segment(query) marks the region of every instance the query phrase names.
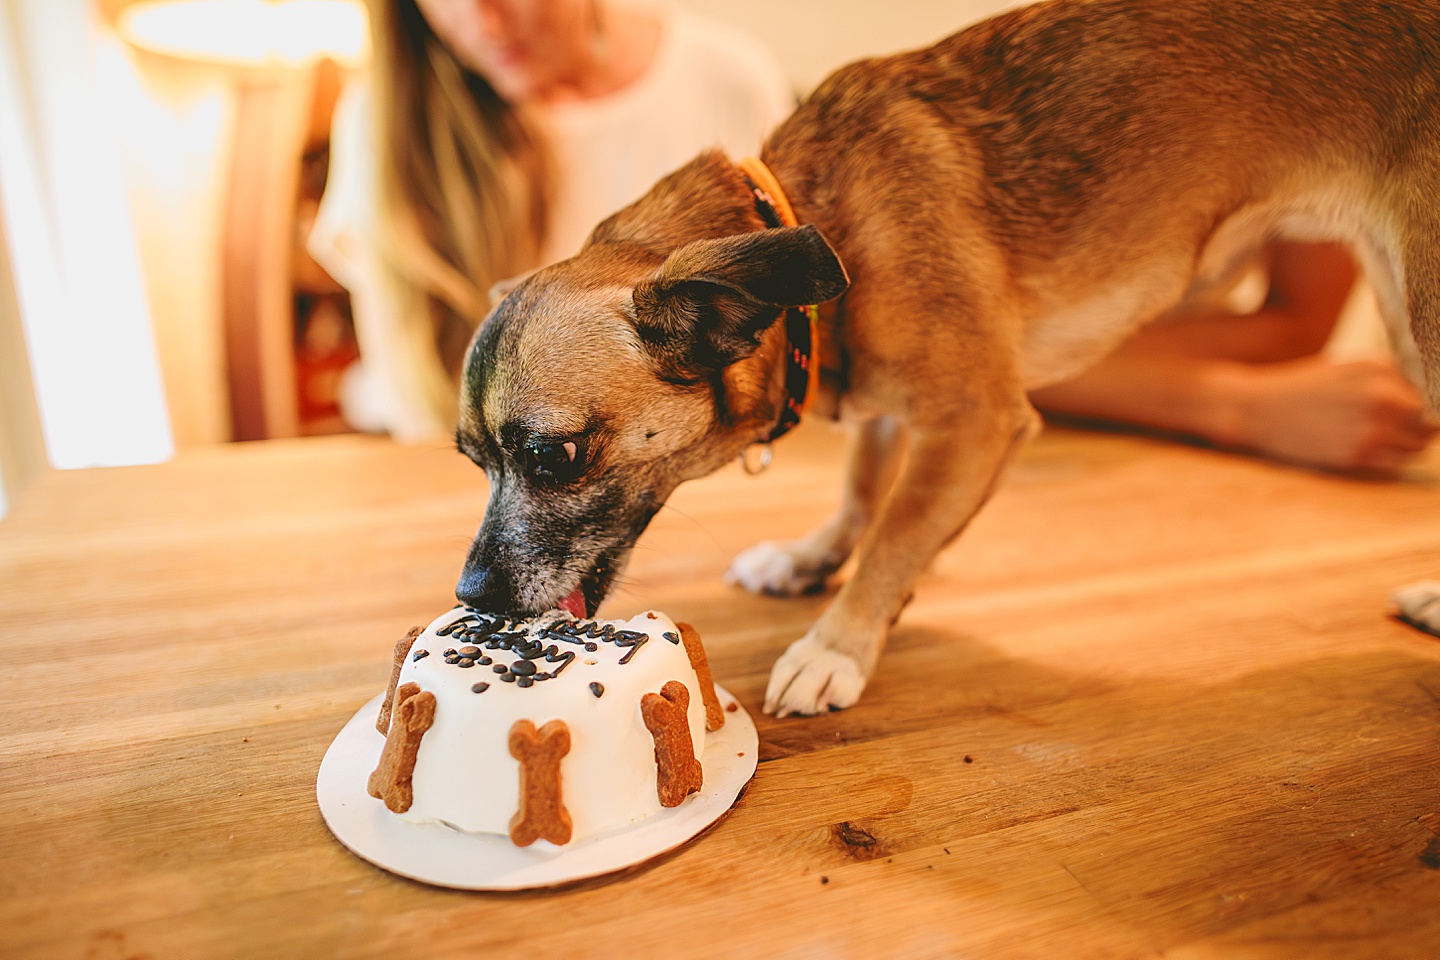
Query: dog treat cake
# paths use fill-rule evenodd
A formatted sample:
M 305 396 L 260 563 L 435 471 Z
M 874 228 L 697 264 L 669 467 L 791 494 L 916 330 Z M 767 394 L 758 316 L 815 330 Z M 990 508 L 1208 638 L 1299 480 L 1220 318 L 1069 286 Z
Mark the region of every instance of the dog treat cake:
M 698 633 L 653 610 L 624 621 L 581 620 L 559 610 L 524 620 L 458 606 L 397 642 L 393 671 L 376 726 L 387 739 L 367 791 L 398 816 L 414 822 L 440 822 L 471 833 L 508 835 L 517 846 L 528 846 L 539 838 L 560 846 L 627 826 L 680 803 L 702 788 L 705 733 L 725 723 Z

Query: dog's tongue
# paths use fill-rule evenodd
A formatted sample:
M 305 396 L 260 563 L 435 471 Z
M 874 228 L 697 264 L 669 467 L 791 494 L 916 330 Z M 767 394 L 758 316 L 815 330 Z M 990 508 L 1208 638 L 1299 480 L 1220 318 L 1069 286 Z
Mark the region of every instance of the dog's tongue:
M 587 605 L 581 589 L 577 588 L 559 602 L 559 606 L 578 619 L 585 619 L 588 615 Z

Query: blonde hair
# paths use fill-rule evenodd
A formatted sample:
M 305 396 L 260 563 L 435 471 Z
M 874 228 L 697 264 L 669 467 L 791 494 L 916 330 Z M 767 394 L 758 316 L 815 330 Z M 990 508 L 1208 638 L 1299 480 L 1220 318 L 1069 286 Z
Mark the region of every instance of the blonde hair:
M 468 336 L 488 312 L 488 290 L 496 283 L 537 265 L 548 215 L 551 163 L 542 139 L 520 111 L 500 97 L 485 79 L 464 68 L 430 29 L 414 0 L 369 0 L 373 40 L 372 89 L 379 180 L 380 250 L 392 268 L 404 303 L 425 305 L 438 359 L 452 379 L 458 374 Z

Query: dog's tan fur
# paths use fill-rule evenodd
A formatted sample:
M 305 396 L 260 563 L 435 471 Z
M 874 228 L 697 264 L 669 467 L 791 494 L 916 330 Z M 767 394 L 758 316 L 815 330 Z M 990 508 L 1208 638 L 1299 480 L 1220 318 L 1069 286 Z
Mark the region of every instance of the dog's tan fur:
M 973 516 L 1037 421 L 1025 391 L 1080 371 L 1154 316 L 1218 288 L 1274 234 L 1344 240 L 1360 253 L 1393 328 L 1410 325 L 1427 369 L 1440 367 L 1440 93 L 1440 3 L 1059 0 L 999 16 L 922 51 L 850 65 L 829 78 L 772 137 L 763 152 L 803 224 L 818 226 L 847 272 L 850 286 L 823 326 L 826 401 L 858 428 L 845 502 L 835 520 L 796 544 L 765 544 L 737 558 L 731 577 L 751 589 L 782 594 L 816 589 L 858 546 L 858 567 L 816 624 L 776 662 L 765 709 L 802 714 L 854 704 L 918 575 Z M 665 179 L 645 198 L 601 224 L 578 257 L 542 271 L 509 296 L 475 341 L 462 402 L 461 447 L 489 470 L 497 491 L 461 583 L 461 597 L 541 607 L 581 584 L 596 602 L 651 514 L 678 483 L 714 470 L 770 431 L 782 401 L 783 330 L 773 322 L 788 295 L 833 296 L 845 282 L 805 231 L 786 231 L 765 250 L 752 238 L 763 228 L 737 169 L 712 153 Z M 529 484 L 517 463 L 534 437 L 585 436 L 584 471 L 560 485 Z M 506 590 L 478 590 L 503 567 Z M 566 537 L 566 548 L 525 546 Z

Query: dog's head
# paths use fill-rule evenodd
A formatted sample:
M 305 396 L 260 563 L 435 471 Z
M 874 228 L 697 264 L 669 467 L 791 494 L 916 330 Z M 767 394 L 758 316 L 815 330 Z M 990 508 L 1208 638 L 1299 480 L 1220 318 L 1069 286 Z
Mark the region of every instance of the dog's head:
M 783 331 L 777 323 L 786 307 L 827 301 L 843 293 L 848 281 L 835 253 L 814 226 L 698 240 L 662 256 L 630 242 L 591 243 L 577 257 L 537 272 L 511 291 L 483 323 L 469 349 L 463 377 L 457 438 L 459 449 L 486 471 L 491 487 L 489 504 L 456 590 L 459 600 L 482 609 L 530 613 L 562 605 L 580 617 L 593 614 L 627 560 L 635 540 L 679 483 L 708 473 L 729 461 L 772 426 L 779 414 Z

